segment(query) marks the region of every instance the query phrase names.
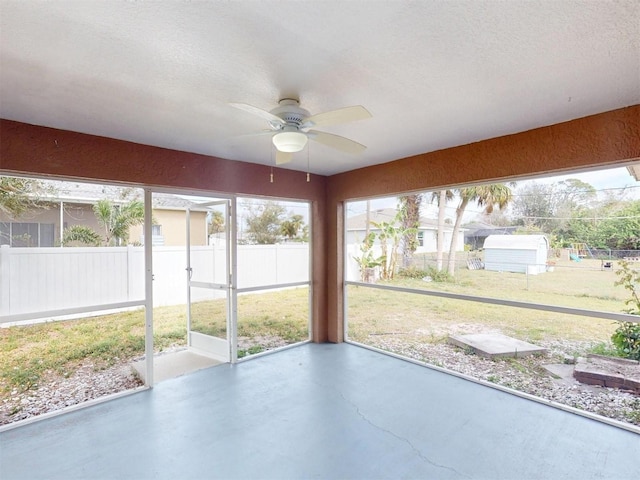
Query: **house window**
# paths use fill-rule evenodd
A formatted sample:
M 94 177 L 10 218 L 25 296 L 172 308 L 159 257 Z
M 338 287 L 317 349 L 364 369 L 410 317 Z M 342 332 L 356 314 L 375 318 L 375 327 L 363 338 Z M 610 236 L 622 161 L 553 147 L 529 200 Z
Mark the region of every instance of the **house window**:
M 17 222 L 2 222 L 0 225 L 0 244 L 5 245 L 9 245 L 13 247 L 54 247 L 54 234 L 55 228 L 54 224 Z
M 37 247 L 38 245 L 39 237 L 38 230 L 39 232 L 38 223 L 11 223 L 11 246 L 16 247 Z
M 10 239 L 10 223 L 6 222 L 0 222 L 0 245 L 9 245 L 11 244 Z
M 417 232 L 417 237 L 418 245 L 421 247 L 425 246 L 424 245 L 424 231 L 421 231 L 421 230 Z
M 162 226 L 160 225 L 152 225 L 152 235 L 157 236 L 161 236 L 162 234 Z

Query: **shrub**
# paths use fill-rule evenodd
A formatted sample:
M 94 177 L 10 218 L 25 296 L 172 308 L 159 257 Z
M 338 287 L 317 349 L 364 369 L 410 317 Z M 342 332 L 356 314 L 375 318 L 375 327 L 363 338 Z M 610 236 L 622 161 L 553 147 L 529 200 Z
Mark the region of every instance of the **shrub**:
M 400 268 L 398 272 L 398 276 L 406 278 L 419 279 L 423 278 L 429 275 L 427 271 L 413 266 L 406 268 Z
M 632 305 L 632 307 L 624 311 L 627 313 L 635 315 L 640 315 L 640 295 L 639 291 L 640 287 L 640 270 L 633 268 L 631 262 L 629 262 L 624 260 L 619 262 L 621 268 L 614 273 L 621 278 L 614 283 L 615 286 L 622 286 L 630 292 L 630 298 L 624 302 L 627 305 Z
M 454 276 L 450 275 L 446 270 L 442 270 L 438 271 L 435 267 L 430 267 L 427 271 L 427 276 L 431 277 L 434 282 L 446 282 L 453 283 L 455 280 Z
M 429 281 L 438 282 L 454 282 L 456 279 L 445 270 L 438 271 L 435 267 L 429 267 L 425 270 L 414 267 L 410 267 L 408 268 L 403 268 L 398 271 L 398 276 L 415 279 L 429 279 Z
M 621 356 L 640 361 L 640 323 L 624 321 L 620 321 L 616 330 L 612 336 L 612 341 Z M 632 268 L 631 263 L 626 261 L 620 261 L 620 269 L 615 272 L 621 278 L 615 282 L 616 286 L 622 286 L 629 291 L 631 296 L 625 303 L 627 305 L 633 305 L 624 312 L 634 315 L 640 315 L 640 297 L 639 293 L 640 283 L 640 270 Z
M 640 361 L 640 323 L 620 321 L 618 326 L 611 338 L 620 356 Z

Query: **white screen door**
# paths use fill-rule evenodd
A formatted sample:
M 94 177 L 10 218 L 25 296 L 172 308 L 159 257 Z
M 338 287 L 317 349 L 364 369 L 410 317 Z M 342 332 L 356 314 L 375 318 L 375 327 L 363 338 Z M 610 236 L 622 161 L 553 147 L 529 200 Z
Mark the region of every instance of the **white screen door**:
M 216 200 L 197 204 L 188 209 L 186 217 L 187 239 L 187 331 L 189 348 L 224 362 L 229 362 L 231 357 L 231 318 L 230 235 L 229 220 L 230 202 L 226 200 Z M 203 216 L 206 220 L 206 231 L 202 231 Z

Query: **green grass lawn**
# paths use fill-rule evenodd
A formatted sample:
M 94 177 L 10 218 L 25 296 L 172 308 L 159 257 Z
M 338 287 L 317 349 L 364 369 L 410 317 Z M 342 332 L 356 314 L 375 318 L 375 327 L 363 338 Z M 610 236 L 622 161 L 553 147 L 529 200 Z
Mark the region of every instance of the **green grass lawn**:
M 449 334 L 496 330 L 527 341 L 566 340 L 581 342 L 607 343 L 615 328 L 614 321 L 523 309 L 349 286 L 347 290 L 348 338 L 365 343 L 374 335 L 412 335 L 422 342 L 443 342 Z M 95 368 L 104 368 L 114 364 L 140 357 L 144 354 L 144 310 L 140 310 L 89 318 L 0 329 L 0 391 L 32 389 L 47 374 L 71 375 L 82 362 L 91 361 Z M 528 277 L 524 274 L 459 269 L 454 283 L 426 282 L 421 279 L 396 278 L 394 285 L 604 311 L 619 312 L 623 310 L 627 291 L 613 285 L 617 277 L 613 270 L 601 271 L 599 261 L 559 263 L 554 271 Z M 239 357 L 307 339 L 309 308 L 308 288 L 302 288 L 239 296 L 238 302 Z M 154 308 L 154 343 L 156 351 L 186 345 L 186 311 L 184 306 Z M 207 334 L 225 336 L 225 300 L 194 303 L 192 313 L 193 329 Z
M 364 343 L 372 336 L 389 335 L 414 335 L 422 341 L 437 342 L 445 341 L 448 335 L 486 331 L 497 331 L 528 341 L 554 340 L 559 339 L 579 342 L 608 343 L 617 325 L 610 320 L 494 305 L 349 286 L 347 290 L 348 312 L 348 334 L 350 339 Z M 457 271 L 455 282 L 426 282 L 420 279 L 398 277 L 388 284 L 411 288 L 455 293 L 609 312 L 622 313 L 628 293 L 621 287 L 613 285 L 617 278 L 614 270 L 600 270 L 600 260 L 584 260 L 580 262 L 559 262 L 554 271 L 528 276 L 522 273 L 498 272 L 461 268 Z
M 36 387 L 43 377 L 50 375 L 70 376 L 81 363 L 89 361 L 98 369 L 128 360 L 141 357 L 144 353 L 145 316 L 144 309 L 88 318 L 5 328 L 0 329 L 0 392 L 7 393 L 15 389 L 22 391 Z M 308 319 L 309 305 L 307 288 L 301 288 L 240 296 L 238 300 L 239 321 L 238 334 L 242 341 L 241 356 L 279 346 L 306 340 L 308 336 Z M 156 351 L 186 344 L 186 309 L 183 305 L 154 308 L 154 346 Z M 224 335 L 226 326 L 224 314 L 226 307 L 224 300 L 197 303 L 193 305 L 193 328 L 214 335 Z

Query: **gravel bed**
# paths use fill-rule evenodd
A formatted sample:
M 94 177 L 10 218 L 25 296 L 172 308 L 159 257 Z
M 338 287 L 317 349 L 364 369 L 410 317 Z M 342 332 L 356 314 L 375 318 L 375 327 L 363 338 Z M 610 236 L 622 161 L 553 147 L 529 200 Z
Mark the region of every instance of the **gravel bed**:
M 51 374 L 39 383 L 39 387 L 22 392 L 15 390 L 11 391 L 9 395 L 3 399 L 0 411 L 0 425 L 7 424 L 82 403 L 87 401 L 141 386 L 143 382 L 135 375 L 129 362 L 102 369 L 98 369 L 91 363 L 82 364 L 69 378 Z
M 548 355 L 515 359 L 491 360 L 468 353 L 461 349 L 444 343 L 428 343 L 407 335 L 392 335 L 369 336 L 371 346 L 413 359 L 531 394 L 535 396 L 635 425 L 640 425 L 640 397 L 620 390 L 585 385 L 573 380 L 556 379 L 544 369 L 543 365 L 551 363 L 562 363 L 563 358 L 588 349 L 591 345 L 586 342 L 537 342 L 549 350 Z M 3 400 L 0 411 L 0 425 L 14 422 L 81 403 L 107 395 L 142 386 L 141 380 L 134 374 L 129 361 L 104 369 L 98 369 L 91 363 L 82 364 L 72 376 L 67 378 L 51 375 L 40 383 L 39 387 L 25 392 L 13 391 Z
M 583 352 L 593 345 L 588 342 L 572 342 L 566 341 L 536 342 L 550 351 L 545 355 L 533 356 L 515 359 L 499 359 L 493 360 L 471 354 L 460 348 L 444 343 L 433 344 L 419 341 L 407 335 L 372 336 L 368 344 L 377 348 L 472 377 L 490 382 L 562 404 L 634 425 L 640 425 L 640 396 L 635 395 L 621 390 L 582 384 L 572 379 L 557 379 L 543 368 L 545 364 L 562 363 L 565 357 L 573 357 L 576 352 Z

